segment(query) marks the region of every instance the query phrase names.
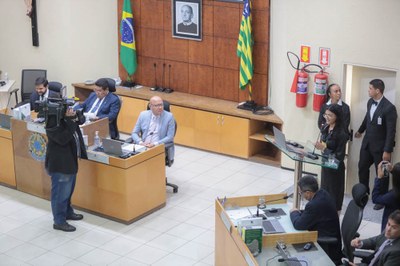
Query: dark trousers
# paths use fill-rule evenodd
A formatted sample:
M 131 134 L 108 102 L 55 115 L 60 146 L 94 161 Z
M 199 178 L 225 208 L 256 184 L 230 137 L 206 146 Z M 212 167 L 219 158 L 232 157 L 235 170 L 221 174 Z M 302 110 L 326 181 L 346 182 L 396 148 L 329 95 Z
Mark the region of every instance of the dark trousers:
M 359 178 L 359 182 L 365 185 L 368 189 L 368 193 L 370 193 L 369 182 L 370 172 L 369 170 L 371 165 L 374 164 L 375 166 L 375 174 L 377 177 L 377 168 L 379 164 L 382 160 L 382 156 L 383 152 L 372 152 L 368 147 L 365 149 L 361 148 L 360 152 L 360 156 L 358 166 L 359 170 L 358 172 Z M 385 178 L 383 182 L 382 183 L 381 191 L 380 192 L 384 194 L 388 192 L 389 182 L 389 178 Z

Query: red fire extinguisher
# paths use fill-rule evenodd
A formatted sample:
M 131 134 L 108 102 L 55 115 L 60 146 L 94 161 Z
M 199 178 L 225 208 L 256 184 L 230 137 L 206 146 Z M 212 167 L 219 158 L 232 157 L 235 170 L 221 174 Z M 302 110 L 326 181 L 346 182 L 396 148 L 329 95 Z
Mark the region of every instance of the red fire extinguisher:
M 323 70 L 320 71 L 320 72 L 315 75 L 314 80 L 315 84 L 315 88 L 313 98 L 313 110 L 319 112 L 321 107 L 324 103 L 326 99 L 326 91 L 328 84 L 328 73 Z
M 302 69 L 298 71 L 297 87 L 296 94 L 296 106 L 301 108 L 306 106 L 307 104 L 308 93 L 307 89 L 308 79 L 308 73 L 305 72 L 304 69 Z

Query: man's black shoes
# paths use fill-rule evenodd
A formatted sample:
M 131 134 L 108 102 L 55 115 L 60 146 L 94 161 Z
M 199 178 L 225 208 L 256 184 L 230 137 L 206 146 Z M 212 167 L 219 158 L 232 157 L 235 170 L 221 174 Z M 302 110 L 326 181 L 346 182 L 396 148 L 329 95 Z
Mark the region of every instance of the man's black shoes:
M 384 209 L 384 205 L 379 204 L 375 204 L 373 208 L 375 210 L 381 210 L 383 207 Z
M 83 219 L 83 215 L 81 214 L 72 213 L 74 214 L 67 216 L 66 220 L 81 220 Z
M 76 231 L 76 227 L 73 226 L 67 223 L 63 224 L 57 225 L 59 224 L 53 224 L 53 229 L 58 230 L 60 230 L 66 232 L 71 232 Z

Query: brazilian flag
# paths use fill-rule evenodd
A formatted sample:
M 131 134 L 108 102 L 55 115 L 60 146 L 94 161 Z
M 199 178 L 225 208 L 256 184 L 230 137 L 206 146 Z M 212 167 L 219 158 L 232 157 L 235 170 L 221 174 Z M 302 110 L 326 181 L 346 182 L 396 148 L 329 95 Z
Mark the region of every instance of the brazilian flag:
M 244 6 L 242 16 L 238 41 L 237 50 L 237 55 L 240 59 L 240 70 L 239 85 L 240 89 L 244 90 L 249 83 L 249 95 L 251 96 L 252 93 L 251 88 L 251 80 L 253 76 L 253 70 L 252 55 L 253 43 L 251 23 L 251 4 L 250 0 L 244 0 Z
M 131 8 L 130 0 L 124 0 L 121 22 L 120 31 L 121 29 L 120 58 L 121 62 L 124 67 L 129 75 L 130 76 L 136 71 L 137 67 L 136 47 L 135 44 L 134 31 L 133 16 Z

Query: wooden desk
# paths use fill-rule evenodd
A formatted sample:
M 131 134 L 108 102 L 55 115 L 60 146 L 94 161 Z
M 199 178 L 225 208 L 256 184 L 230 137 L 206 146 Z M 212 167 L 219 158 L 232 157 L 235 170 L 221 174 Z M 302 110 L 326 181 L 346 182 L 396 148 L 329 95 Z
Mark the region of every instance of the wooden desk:
M 154 91 L 150 91 L 150 87 L 138 86 L 132 89 L 124 87 L 116 87 L 116 93 L 122 98 L 122 105 L 118 120 L 118 127 L 121 132 L 130 134 L 136 122 L 140 111 L 145 110 L 149 99 L 153 96 L 157 95 L 171 103 L 171 108 L 178 125 L 178 129 L 175 139 L 175 143 L 182 145 L 211 151 L 261 162 L 276 165 L 280 165 L 281 159 L 281 154 L 277 148 L 264 139 L 264 135 L 268 133 L 272 135 L 272 126 L 281 129 L 283 122 L 277 115 L 255 115 L 251 112 L 236 108 L 238 103 L 224 100 L 178 92 L 174 92 L 170 94 Z M 94 86 L 81 83 L 74 83 L 75 91 L 75 95 L 82 100 L 86 99 L 93 90 Z
M 165 150 L 164 145 L 160 145 L 127 159 L 122 159 L 93 152 L 88 152 L 91 157 L 103 158 L 104 163 L 91 160 L 79 160 L 79 167 L 75 191 L 72 198 L 73 205 L 78 208 L 125 223 L 130 223 L 152 212 L 165 206 L 166 199 L 165 168 Z M 44 152 L 35 155 L 31 154 L 32 148 L 40 150 L 40 143 L 46 147 L 47 139 L 43 125 L 12 119 L 12 131 L 0 130 L 0 144 L 2 148 L 8 145 L 3 143 L 3 138 L 9 142 L 10 155 L 14 153 L 13 162 L 9 161 L 8 169 L 15 169 L 14 186 L 19 190 L 46 199 L 50 199 L 51 179 L 47 174 L 44 165 Z M 94 130 L 99 130 L 101 137 L 108 136 L 108 119 L 102 119 L 83 126 L 83 130 L 85 134 L 93 135 Z M 36 141 L 35 147 L 28 147 L 33 137 Z M 8 161 L 0 158 L 0 166 Z M 12 180 L 7 180 L 6 184 L 12 184 Z M 94 139 L 89 136 L 89 140 Z M 4 180 L 3 175 L 0 176 Z
M 244 242 L 225 209 L 230 206 L 241 207 L 256 206 L 260 196 L 250 196 L 248 197 L 227 198 L 224 204 L 224 208 L 219 200 L 215 200 L 215 266 L 224 265 L 236 266 L 249 265 L 265 265 L 267 260 L 277 255 L 275 248 L 277 241 L 283 241 L 286 245 L 291 244 L 310 242 L 314 242 L 318 249 L 317 251 L 309 252 L 300 255 L 307 257 L 309 261 L 313 263 L 312 265 L 335 265 L 316 242 L 317 238 L 317 231 L 300 231 L 294 230 L 287 233 L 279 234 L 263 234 L 263 248 L 261 253 L 256 257 L 253 256 Z M 285 204 L 286 200 L 279 200 L 286 196 L 285 194 L 276 194 L 272 195 L 262 195 L 267 201 L 278 200 L 273 202 L 275 203 Z M 269 261 L 267 265 L 273 265 L 278 261 Z M 291 218 L 282 216 L 281 220 Z M 297 254 L 291 252 L 292 256 Z M 266 204 L 270 207 L 274 206 Z
M 16 187 L 16 182 L 14 166 L 14 156 L 11 130 L 0 128 L 0 151 L 1 149 L 0 156 L 0 183 L 7 186 L 14 188 Z

